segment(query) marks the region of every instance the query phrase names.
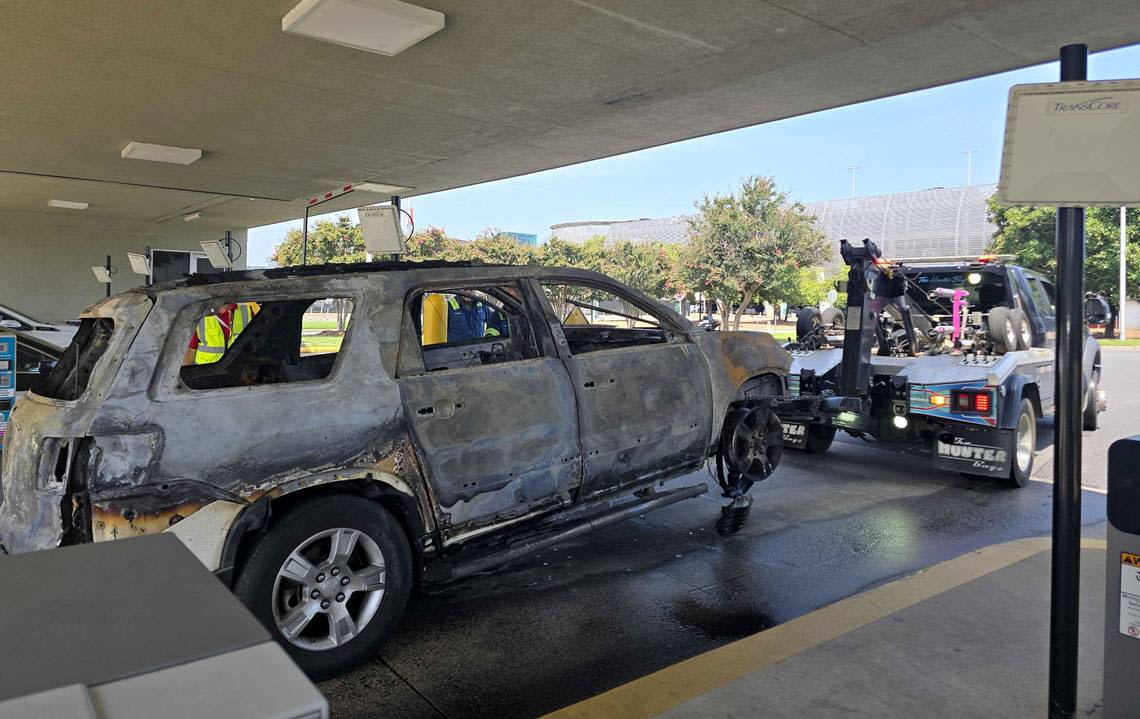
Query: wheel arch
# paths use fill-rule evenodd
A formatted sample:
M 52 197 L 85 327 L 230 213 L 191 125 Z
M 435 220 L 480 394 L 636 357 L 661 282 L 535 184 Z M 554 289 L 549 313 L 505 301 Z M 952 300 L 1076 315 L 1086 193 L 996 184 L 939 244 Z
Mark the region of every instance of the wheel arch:
M 241 569 L 242 560 L 257 537 L 272 528 L 276 520 L 294 508 L 319 497 L 338 494 L 356 496 L 377 502 L 391 513 L 405 533 L 417 564 L 424 547 L 425 538 L 432 531 L 423 520 L 420 502 L 407 484 L 399 478 L 384 472 L 370 472 L 366 476 L 306 484 L 292 483 L 283 491 L 274 491 L 264 495 L 244 508 L 230 525 L 223 545 L 220 564 L 215 573 L 227 586 L 232 587 Z
M 1037 418 L 1041 418 L 1043 414 L 1039 388 L 1036 383 L 1023 376 L 1014 375 L 1006 389 L 1006 400 L 1003 404 L 1001 415 L 999 419 L 999 426 L 1004 429 L 1016 429 L 1022 399 L 1029 399 L 1032 405 Z

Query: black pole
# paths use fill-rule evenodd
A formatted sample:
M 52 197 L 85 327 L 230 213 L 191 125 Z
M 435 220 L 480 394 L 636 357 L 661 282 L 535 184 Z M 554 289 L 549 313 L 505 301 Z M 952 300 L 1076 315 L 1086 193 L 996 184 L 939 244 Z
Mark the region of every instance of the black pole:
M 390 203 L 394 209 L 398 226 L 402 225 L 401 208 L 401 198 L 397 195 L 391 195 Z M 389 256 L 391 261 L 398 261 L 400 258 L 398 253 L 393 253 Z
M 1057 214 L 1056 237 L 1057 292 L 1056 323 L 1055 438 L 1053 506 L 1052 587 L 1050 624 L 1049 719 L 1071 719 L 1076 711 L 1080 559 L 1081 471 L 1083 312 L 1083 274 L 1085 254 L 1084 209 L 1079 207 L 1060 207 Z M 1087 80 L 1087 45 L 1075 44 L 1062 47 L 1060 52 L 1061 82 Z
M 111 255 L 107 255 L 105 261 L 105 269 L 107 273 L 108 280 L 106 284 L 106 292 L 105 296 L 110 298 L 111 294 L 111 286 L 110 275 L 112 266 L 111 265 Z

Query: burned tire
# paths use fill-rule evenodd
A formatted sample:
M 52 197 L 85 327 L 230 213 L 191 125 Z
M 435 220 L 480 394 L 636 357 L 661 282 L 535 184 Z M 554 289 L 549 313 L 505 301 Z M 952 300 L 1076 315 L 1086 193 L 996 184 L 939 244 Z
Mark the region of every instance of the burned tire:
M 797 340 L 801 340 L 822 323 L 820 311 L 816 308 L 812 307 L 806 307 L 800 309 L 797 314 L 796 327 L 796 336 Z
M 1002 354 L 1016 350 L 1018 339 L 1009 315 L 1009 309 L 1002 307 L 995 307 L 990 312 L 987 318 L 987 325 L 994 347 L 995 352 Z
M 1033 338 L 1032 329 L 1025 311 L 1016 308 L 1008 310 L 1008 318 L 1014 334 L 1016 338 L 1016 350 L 1029 350 L 1033 345 Z
M 412 586 L 412 561 L 408 541 L 398 521 L 378 503 L 350 495 L 330 495 L 301 504 L 276 519 L 272 528 L 258 539 L 247 556 L 233 590 L 300 667 L 315 681 L 341 675 L 373 657 L 404 611 Z
M 807 452 L 815 454 L 821 454 L 827 451 L 832 444 L 836 433 L 836 428 L 823 425 L 809 425 L 806 433 L 805 446 L 804 448 Z
M 1011 462 L 1010 483 L 1017 487 L 1023 487 L 1029 482 L 1033 468 L 1035 455 L 1036 433 L 1036 417 L 1032 401 L 1024 397 L 1021 401 L 1015 432 Z

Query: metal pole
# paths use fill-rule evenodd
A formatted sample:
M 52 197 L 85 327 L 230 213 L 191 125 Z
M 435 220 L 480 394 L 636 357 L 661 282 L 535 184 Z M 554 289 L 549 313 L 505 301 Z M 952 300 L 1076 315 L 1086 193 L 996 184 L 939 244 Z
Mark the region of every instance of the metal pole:
M 1048 713 L 1049 719 L 1072 719 L 1076 710 L 1080 558 L 1080 520 L 1081 440 L 1083 400 L 1082 356 L 1083 348 L 1083 272 L 1085 255 L 1084 208 L 1061 206 L 1058 210 L 1056 231 L 1057 301 L 1055 436 L 1053 506 L 1052 578 Z M 1062 47 L 1060 53 L 1061 81 L 1084 81 L 1087 76 L 1087 45 L 1075 44 Z
M 1121 339 L 1127 339 L 1126 330 L 1126 256 L 1127 236 L 1126 225 L 1127 221 L 1126 214 L 1126 208 L 1122 206 L 1120 210 L 1120 236 L 1119 259 L 1119 300 L 1117 317 L 1118 317 L 1117 325 L 1118 329 L 1117 336 Z
M 392 195 L 390 202 L 396 213 L 396 220 L 398 227 L 402 227 L 401 204 L 401 198 L 397 195 Z M 398 253 L 392 253 L 389 259 L 392 261 L 397 261 L 400 259 Z
M 308 233 L 309 211 L 309 205 L 306 205 L 304 212 L 303 227 L 302 254 L 302 260 L 301 264 L 303 265 L 307 264 L 307 243 Z
M 107 273 L 108 278 L 108 282 L 106 284 L 106 292 L 105 296 L 110 298 L 111 294 L 111 283 L 110 279 L 111 267 L 111 255 L 107 255 L 105 259 L 105 269 Z
M 861 166 L 852 166 L 848 168 L 851 174 L 851 198 L 854 198 L 856 195 L 856 184 L 855 173 L 858 169 L 862 169 Z
M 969 150 L 963 152 L 967 157 L 967 161 L 966 186 L 968 187 L 972 186 L 972 156 L 977 150 Z

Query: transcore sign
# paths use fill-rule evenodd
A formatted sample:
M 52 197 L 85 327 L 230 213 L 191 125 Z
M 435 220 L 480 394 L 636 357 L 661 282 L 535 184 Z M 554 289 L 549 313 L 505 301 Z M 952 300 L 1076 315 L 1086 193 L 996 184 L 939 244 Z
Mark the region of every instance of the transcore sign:
M 1140 205 L 1140 80 L 1076 82 L 1018 85 L 1010 89 L 998 198 L 1001 203 L 1010 205 L 1103 206 Z

